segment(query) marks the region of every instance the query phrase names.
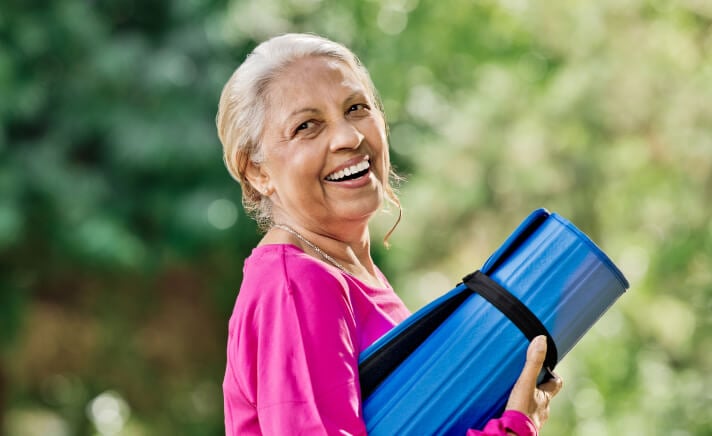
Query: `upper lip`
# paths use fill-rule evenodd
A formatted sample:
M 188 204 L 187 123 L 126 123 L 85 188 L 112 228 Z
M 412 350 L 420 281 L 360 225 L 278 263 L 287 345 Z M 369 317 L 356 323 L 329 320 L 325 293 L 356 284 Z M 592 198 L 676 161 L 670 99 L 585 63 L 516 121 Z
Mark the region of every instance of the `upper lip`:
M 348 160 L 339 165 L 330 171 L 326 174 L 325 178 L 339 171 L 349 167 L 357 164 L 363 161 L 370 161 L 369 155 L 364 155 L 362 156 L 358 156 Z

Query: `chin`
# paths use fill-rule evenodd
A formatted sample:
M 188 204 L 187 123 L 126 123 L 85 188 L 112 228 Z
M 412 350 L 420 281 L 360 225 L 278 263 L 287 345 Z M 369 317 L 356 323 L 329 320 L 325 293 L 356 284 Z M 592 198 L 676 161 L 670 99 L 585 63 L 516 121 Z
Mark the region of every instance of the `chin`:
M 383 204 L 383 200 L 382 196 L 379 196 L 378 200 L 374 200 L 368 203 L 362 202 L 354 207 L 349 207 L 341 210 L 337 215 L 343 217 L 348 220 L 368 220 L 378 212 Z

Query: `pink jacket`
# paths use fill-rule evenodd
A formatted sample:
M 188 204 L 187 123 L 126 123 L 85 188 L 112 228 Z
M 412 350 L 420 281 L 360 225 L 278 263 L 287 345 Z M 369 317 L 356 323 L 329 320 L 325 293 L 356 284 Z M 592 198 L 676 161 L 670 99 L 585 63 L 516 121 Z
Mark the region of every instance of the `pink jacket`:
M 243 282 L 229 324 L 226 370 L 223 385 L 226 435 L 366 435 L 362 413 L 358 369 L 358 354 L 394 326 L 411 314 L 391 287 L 374 288 L 339 270 L 306 254 L 294 245 L 276 244 L 257 247 L 245 262 Z M 521 436 L 536 435 L 536 429 L 527 416 L 518 412 L 508 411 L 499 419 L 491 420 L 483 431 L 470 430 L 467 436 L 486 435 L 506 435 L 508 429 Z

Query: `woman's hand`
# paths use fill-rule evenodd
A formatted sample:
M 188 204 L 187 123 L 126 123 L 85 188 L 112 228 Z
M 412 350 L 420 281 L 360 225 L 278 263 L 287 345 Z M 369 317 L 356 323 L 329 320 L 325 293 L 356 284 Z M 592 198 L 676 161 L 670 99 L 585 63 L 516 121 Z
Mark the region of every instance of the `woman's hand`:
M 529 345 L 525 364 L 520 376 L 510 394 L 506 409 L 519 411 L 530 417 L 538 430 L 549 417 L 549 405 L 551 398 L 559 392 L 563 384 L 562 379 L 555 374 L 554 378 L 536 387 L 536 382 L 546 356 L 547 344 L 545 336 L 537 336 Z

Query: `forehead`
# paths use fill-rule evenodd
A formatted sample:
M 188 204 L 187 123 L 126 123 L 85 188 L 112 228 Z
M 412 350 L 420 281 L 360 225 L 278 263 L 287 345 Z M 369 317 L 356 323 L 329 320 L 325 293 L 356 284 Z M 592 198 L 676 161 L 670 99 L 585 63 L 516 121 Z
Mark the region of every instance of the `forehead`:
M 306 107 L 322 109 L 320 106 L 342 99 L 354 93 L 369 94 L 366 86 L 356 72 L 345 62 L 335 59 L 322 56 L 302 58 L 292 63 L 277 76 L 269 86 L 267 94 L 268 108 L 272 111 L 279 108 L 279 112 L 297 110 Z

